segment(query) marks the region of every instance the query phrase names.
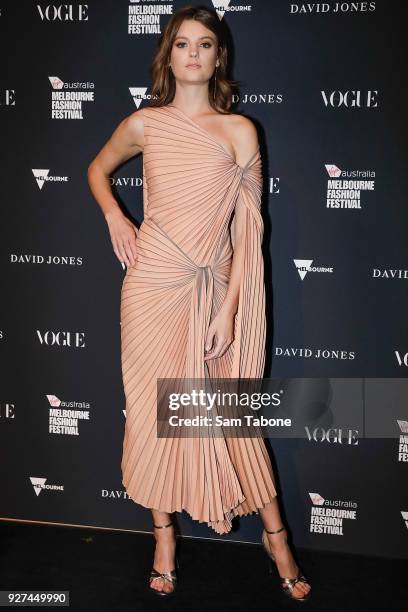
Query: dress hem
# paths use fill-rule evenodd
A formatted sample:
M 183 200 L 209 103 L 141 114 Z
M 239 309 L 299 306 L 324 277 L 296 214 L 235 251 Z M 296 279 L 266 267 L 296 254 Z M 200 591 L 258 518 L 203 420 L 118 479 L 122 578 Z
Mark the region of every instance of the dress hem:
M 238 505 L 232 508 L 226 512 L 224 520 L 216 521 L 208 521 L 198 516 L 194 516 L 191 511 L 184 507 L 170 509 L 158 508 L 146 505 L 143 502 L 135 500 L 128 491 L 126 484 L 122 480 L 122 485 L 123 485 L 129 498 L 135 503 L 147 509 L 163 512 L 170 514 L 177 512 L 186 512 L 193 521 L 196 521 L 200 524 L 205 523 L 219 535 L 225 535 L 231 531 L 231 521 L 235 516 L 244 517 L 253 514 L 259 514 L 259 510 L 264 508 L 274 500 L 278 495 L 277 491 L 270 499 L 254 509 L 250 509 L 246 511 L 239 510 L 239 506 L 246 501 L 246 498 L 240 501 Z M 222 531 L 217 531 L 213 525 L 218 524 L 229 524 L 230 528 Z

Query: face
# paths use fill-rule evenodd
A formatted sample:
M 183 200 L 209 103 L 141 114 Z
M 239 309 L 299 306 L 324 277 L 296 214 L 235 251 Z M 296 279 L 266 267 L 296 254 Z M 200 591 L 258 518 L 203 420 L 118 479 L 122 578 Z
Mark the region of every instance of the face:
M 185 20 L 181 25 L 172 46 L 170 61 L 172 71 L 176 79 L 193 82 L 201 82 L 208 81 L 211 77 L 215 69 L 218 49 L 216 35 L 199 22 L 194 20 Z

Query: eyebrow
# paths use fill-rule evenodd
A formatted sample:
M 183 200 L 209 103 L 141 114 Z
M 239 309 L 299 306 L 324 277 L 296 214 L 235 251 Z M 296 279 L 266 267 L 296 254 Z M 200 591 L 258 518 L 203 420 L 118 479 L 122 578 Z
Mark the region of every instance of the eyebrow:
M 208 38 L 212 40 L 213 40 L 213 37 L 209 35 L 205 35 L 207 36 L 201 36 L 197 38 L 200 39 Z M 178 38 L 184 38 L 188 40 L 189 40 L 189 38 L 185 36 L 183 36 L 179 35 L 181 36 L 177 36 L 176 35 L 175 40 Z

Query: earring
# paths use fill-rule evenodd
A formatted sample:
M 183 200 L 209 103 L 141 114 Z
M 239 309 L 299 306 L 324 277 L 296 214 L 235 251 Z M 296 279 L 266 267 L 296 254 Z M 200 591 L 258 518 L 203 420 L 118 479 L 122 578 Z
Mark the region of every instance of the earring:
M 216 66 L 216 67 L 214 75 L 214 83 L 213 98 L 215 99 L 216 88 L 217 72 L 217 68 L 219 64 L 218 60 L 217 59 Z

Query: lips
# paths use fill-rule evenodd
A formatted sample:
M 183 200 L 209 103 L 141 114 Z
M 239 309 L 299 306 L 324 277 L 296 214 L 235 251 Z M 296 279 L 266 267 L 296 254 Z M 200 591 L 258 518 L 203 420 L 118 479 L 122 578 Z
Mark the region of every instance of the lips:
M 202 66 L 198 64 L 189 64 L 185 66 L 188 67 L 194 67 L 198 68 Z

